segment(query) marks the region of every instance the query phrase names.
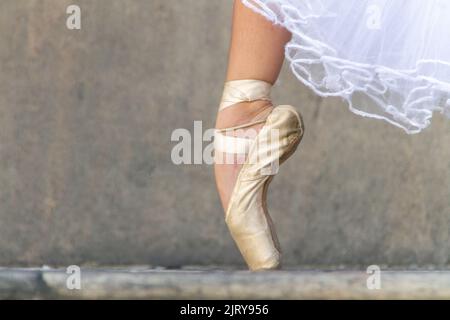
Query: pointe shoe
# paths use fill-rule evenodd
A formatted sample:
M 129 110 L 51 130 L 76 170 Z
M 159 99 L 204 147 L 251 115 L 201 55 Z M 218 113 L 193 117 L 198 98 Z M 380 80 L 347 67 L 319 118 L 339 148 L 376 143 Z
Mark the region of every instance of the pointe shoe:
M 268 187 L 274 176 L 278 171 L 278 167 L 293 154 L 302 138 L 304 130 L 301 115 L 291 106 L 284 105 L 273 108 L 272 112 L 263 120 L 257 120 L 242 126 L 227 129 L 217 130 L 215 137 L 215 146 L 216 152 L 234 155 L 238 154 L 245 155 L 243 165 L 239 173 L 226 211 L 225 220 L 231 234 L 250 270 L 255 271 L 276 269 L 280 267 L 281 251 L 278 239 L 271 219 L 268 212 L 266 200 Z M 270 100 L 270 84 L 254 80 L 242 80 L 226 83 L 221 109 L 240 101 Z M 225 135 L 224 133 L 250 127 L 258 123 L 265 123 L 254 139 Z

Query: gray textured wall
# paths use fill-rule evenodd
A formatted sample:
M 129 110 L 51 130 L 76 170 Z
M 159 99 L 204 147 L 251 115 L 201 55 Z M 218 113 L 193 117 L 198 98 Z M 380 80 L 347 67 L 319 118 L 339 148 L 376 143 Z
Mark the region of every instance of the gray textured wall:
M 1 0 L 0 5 L 0 265 L 83 264 L 146 264 L 172 266 L 188 264 L 242 264 L 241 259 L 226 230 L 210 165 L 174 166 L 170 160 L 172 130 L 179 128 L 193 129 L 193 120 L 203 120 L 206 128 L 212 127 L 223 83 L 230 26 L 231 1 L 207 0 Z M 432 126 L 421 135 L 409 136 L 386 123 L 356 117 L 337 99 L 320 100 L 293 78 L 286 68 L 274 93 L 278 102 L 295 104 L 303 112 L 307 131 L 299 152 L 284 166 L 272 185 L 269 201 L 284 250 L 286 265 L 369 264 L 447 264 L 450 256 L 450 122 L 436 115 Z M 65 28 L 66 6 L 73 2 L 82 7 L 82 31 L 70 31 Z

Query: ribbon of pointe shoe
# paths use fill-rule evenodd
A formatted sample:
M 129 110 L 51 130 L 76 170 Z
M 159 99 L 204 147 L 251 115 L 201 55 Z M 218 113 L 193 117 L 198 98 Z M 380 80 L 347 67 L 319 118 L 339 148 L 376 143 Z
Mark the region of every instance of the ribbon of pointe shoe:
M 239 154 L 244 155 L 248 153 L 252 140 L 253 139 L 232 136 L 224 135 L 220 131 L 216 131 L 215 135 L 214 146 L 215 151 L 217 152 L 233 154 Z
M 239 80 L 229 81 L 225 83 L 224 90 L 219 110 L 220 111 L 235 104 L 242 102 L 249 102 L 259 100 L 271 101 L 270 93 L 272 85 L 270 83 L 260 80 L 248 79 L 250 80 Z M 247 128 L 257 124 L 264 123 L 266 120 L 257 120 L 243 125 L 215 131 L 215 140 L 214 145 L 216 153 L 217 152 L 232 154 L 239 154 L 244 155 L 248 153 L 253 139 L 251 138 L 238 137 L 230 135 L 226 135 L 227 132 L 233 132 L 237 130 Z
M 272 84 L 261 80 L 255 80 L 251 79 L 249 80 L 237 80 L 229 81 L 225 83 L 224 89 L 219 110 L 220 111 L 235 104 L 242 102 L 249 102 L 259 100 L 271 101 L 270 95 Z

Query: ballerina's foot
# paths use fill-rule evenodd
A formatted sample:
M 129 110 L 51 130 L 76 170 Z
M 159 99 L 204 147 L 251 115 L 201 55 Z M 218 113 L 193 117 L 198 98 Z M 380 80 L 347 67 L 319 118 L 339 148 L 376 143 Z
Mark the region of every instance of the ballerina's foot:
M 272 107 L 269 96 L 271 84 L 257 80 L 230 81 L 226 84 L 218 119 L 215 140 L 215 170 L 218 188 L 223 206 L 225 210 L 225 220 L 232 237 L 251 271 L 279 269 L 281 258 L 281 250 L 273 224 L 267 209 L 266 199 L 268 187 L 273 177 L 278 171 L 278 165 L 287 159 L 295 150 L 303 134 L 303 124 L 300 116 L 292 106 L 284 106 Z
M 233 128 L 260 120 L 265 119 L 273 109 L 272 103 L 265 101 L 257 101 L 251 102 L 239 103 L 220 112 L 217 117 L 216 128 L 219 129 Z M 216 161 L 215 168 L 215 175 L 220 198 L 225 213 L 227 211 L 228 203 L 236 182 L 237 177 L 245 160 L 245 155 L 228 155 L 220 152 L 216 152 L 216 158 L 220 157 L 224 161 Z M 226 135 L 243 138 L 254 138 L 264 125 L 264 123 L 259 123 L 240 130 L 226 130 Z

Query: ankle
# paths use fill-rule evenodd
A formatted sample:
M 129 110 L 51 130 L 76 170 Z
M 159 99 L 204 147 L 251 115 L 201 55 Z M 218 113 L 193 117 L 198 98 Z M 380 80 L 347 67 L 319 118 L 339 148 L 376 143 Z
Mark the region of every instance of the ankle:
M 246 124 L 252 121 L 257 120 L 260 118 L 264 119 L 264 118 L 273 107 L 270 101 L 258 100 L 259 101 L 245 102 L 238 103 L 219 112 L 217 116 L 216 125 L 216 129 L 223 129 Z

